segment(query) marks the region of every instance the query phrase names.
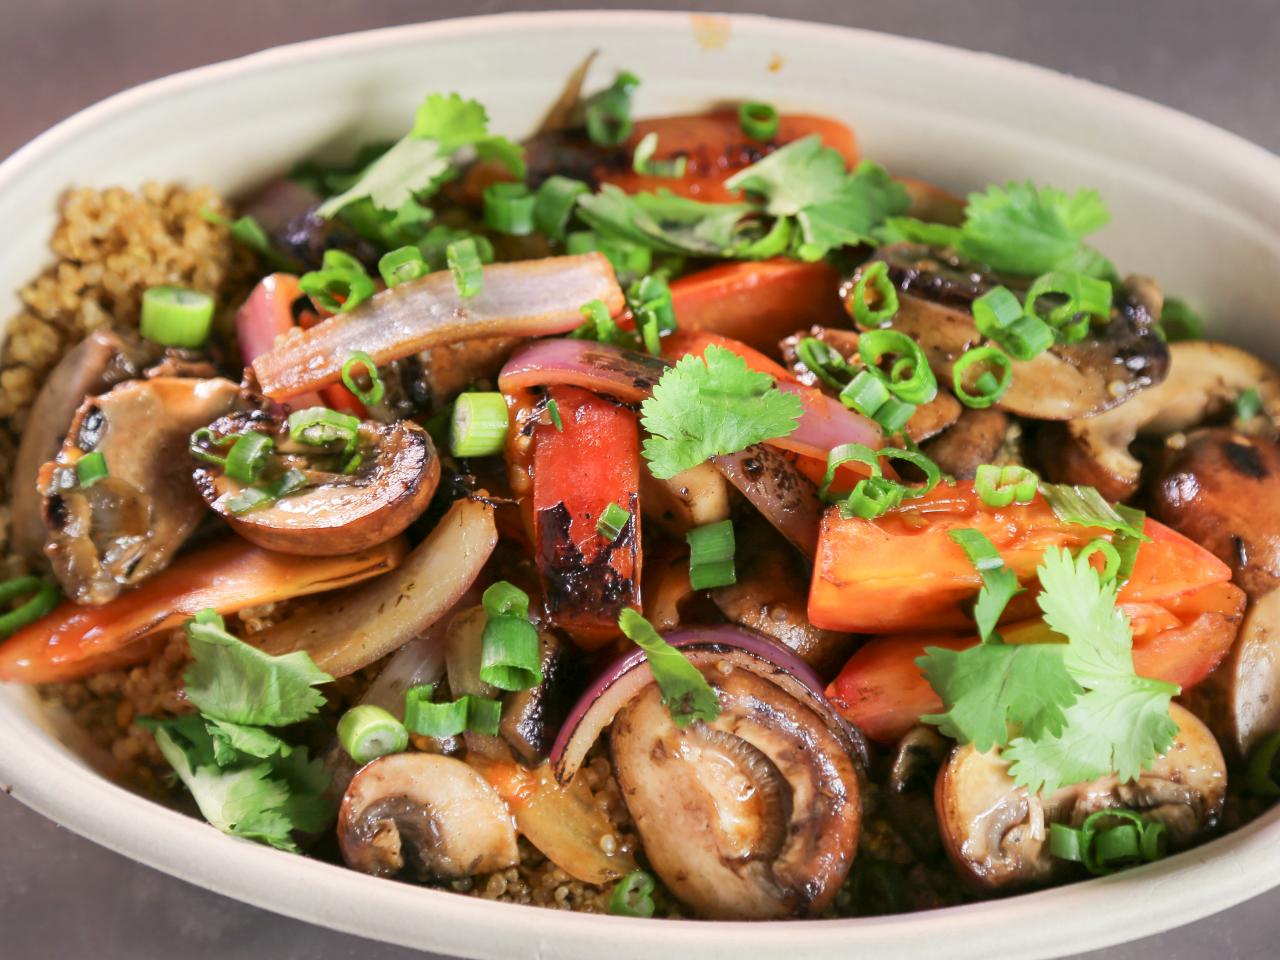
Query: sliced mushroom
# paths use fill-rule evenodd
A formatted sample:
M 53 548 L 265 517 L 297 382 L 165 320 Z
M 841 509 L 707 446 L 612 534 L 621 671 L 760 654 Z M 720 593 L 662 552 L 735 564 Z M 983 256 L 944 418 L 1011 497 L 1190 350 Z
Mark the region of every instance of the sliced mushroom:
M 824 679 L 829 679 L 849 657 L 854 643 L 853 635 L 815 628 L 807 619 L 807 606 L 810 571 L 808 565 L 798 553 L 788 548 L 781 536 L 759 519 L 739 524 L 737 532 L 737 579 L 734 584 L 712 590 L 712 599 L 728 620 L 777 640 L 794 651 Z
M 804 363 L 796 350 L 801 339 L 811 337 L 824 343 L 852 364 L 858 356 L 858 336 L 857 331 L 815 326 L 806 331 L 800 331 L 780 341 L 779 346 L 784 362 L 801 383 L 821 389 L 833 396 L 838 392 L 818 377 Z M 956 422 L 964 409 L 952 393 L 944 388 L 939 389 L 934 399 L 927 403 L 919 405 L 907 424 L 905 433 L 915 442 L 920 443 L 938 434 Z
M 1226 791 L 1226 768 L 1220 749 L 1207 727 L 1185 708 L 1173 703 L 1169 712 L 1178 728 L 1172 746 L 1134 781 L 1121 783 L 1115 775 L 1062 789 L 1047 797 L 1031 795 L 1008 776 L 1007 763 L 995 751 L 980 753 L 971 744 L 955 748 L 937 781 L 935 803 L 944 843 L 955 867 L 977 887 L 1014 889 L 1043 884 L 1065 869 L 1065 862 L 1051 858 L 1048 841 L 1050 822 L 1068 823 L 1078 827 L 1089 814 L 1105 809 L 1128 808 L 1166 824 L 1173 846 L 1184 847 L 1215 827 L 1221 815 Z
M 255 412 L 231 415 L 209 425 L 211 454 L 227 451 L 226 439 L 252 431 L 271 437 L 274 443 L 258 485 L 270 485 L 291 470 L 301 470 L 309 485 L 265 505 L 237 513 L 237 502 L 249 486 L 227 475 L 220 464 L 201 461 L 194 470 L 194 483 L 210 508 L 222 515 L 243 537 L 270 550 L 303 555 L 336 555 L 365 548 L 397 536 L 425 510 L 439 482 L 440 463 L 429 435 L 414 422 L 402 420 L 389 424 L 362 421 L 353 452 L 338 441 L 322 446 L 310 446 L 291 440 L 289 427 L 274 416 Z
M 714 457 L 711 461 L 730 483 L 794 546 L 811 559 L 817 548 L 822 508 L 816 484 L 799 472 L 792 460 L 776 448 L 758 443 L 734 454 Z
M 711 723 L 698 722 L 683 728 L 676 726 L 657 686 L 651 683 L 616 715 L 610 732 L 616 774 L 651 865 L 674 894 L 701 915 L 715 918 L 760 919 L 819 913 L 830 904 L 848 872 L 856 849 L 860 813 L 857 774 L 845 747 L 819 715 L 758 674 L 725 661 L 705 667 L 703 673 L 718 691 L 722 713 Z
M 348 867 L 377 876 L 394 876 L 403 873 L 417 879 L 439 878 L 456 879 L 508 868 L 520 862 L 512 816 L 499 796 L 480 774 L 460 760 L 434 754 L 410 752 L 386 756 L 369 763 L 355 775 L 343 798 L 339 813 L 338 836 L 343 857 Z
M 1029 362 L 1013 362 L 1013 383 L 997 405 L 1007 412 L 1032 419 L 1065 420 L 1091 416 L 1115 406 L 1164 379 L 1168 366 L 1168 348 L 1155 332 L 1156 319 L 1147 310 L 1145 302 L 1125 289 L 1119 292 L 1109 323 L 1093 329 L 1087 339 L 1075 344 L 1054 346 Z M 892 326 L 918 340 L 938 378 L 950 384 L 954 360 L 981 342 L 970 312 L 972 302 L 997 284 L 1019 288 L 1019 281 L 996 276 L 943 251 L 916 245 L 903 244 L 880 248 L 875 257 L 888 263 L 890 276 L 899 290 L 900 307 Z
M 1109 500 L 1127 500 L 1139 487 L 1142 464 L 1128 450 L 1138 436 L 1163 437 L 1195 427 L 1230 411 L 1239 395 L 1252 387 L 1258 390 L 1265 415 L 1258 423 L 1270 432 L 1280 430 L 1280 371 L 1247 352 L 1227 344 L 1204 341 L 1186 341 L 1170 345 L 1170 373 L 1163 382 L 1119 407 L 1094 417 L 1072 421 L 1041 433 L 1039 449 L 1046 470 L 1055 481 L 1093 485 Z
M 1006 445 L 1011 425 L 1007 415 L 997 409 L 965 409 L 956 422 L 938 436 L 923 445 L 923 450 L 943 471 L 961 480 L 973 479 L 979 465 L 1000 462 L 1000 454 Z
M 28 416 L 14 463 L 12 477 L 12 545 L 17 552 L 33 560 L 42 558 L 47 532 L 42 516 L 38 479 L 40 468 L 56 457 L 75 413 L 87 397 L 104 392 L 114 384 L 138 375 L 132 352 L 120 336 L 107 330 L 96 330 L 66 353 L 47 377 Z
M 933 788 L 942 765 L 947 756 L 949 743 L 934 727 L 918 724 L 902 737 L 895 749 L 886 783 L 888 789 L 887 812 L 898 832 L 920 857 L 932 857 L 942 850 L 937 818 L 934 814 Z
M 560 726 L 572 702 L 568 689 L 572 663 L 562 641 L 549 631 L 540 631 L 542 682 L 531 688 L 509 693 L 505 699 L 498 733 L 515 752 L 518 758 L 531 765 L 536 765 L 546 760 Z
M 1213 552 L 1233 569 L 1233 580 L 1255 601 L 1280 588 L 1280 444 L 1273 440 L 1250 437 L 1228 428 L 1214 428 L 1189 434 L 1180 449 L 1167 447 L 1160 470 L 1152 479 L 1150 508 L 1155 517 Z
M 190 434 L 201 425 L 228 412 L 239 394 L 238 386 L 225 379 L 200 380 L 162 377 L 123 383 L 99 397 L 87 399 L 78 410 L 56 459 L 41 467 L 39 483 L 48 538 L 45 550 L 65 593 L 79 604 L 100 605 L 166 567 L 202 517 L 205 509 L 189 480 L 186 450 Z M 75 465 L 89 453 L 102 453 L 109 475 L 88 485 L 80 485 Z
M 442 407 L 459 393 L 472 387 L 478 381 L 494 382 L 505 362 L 525 340 L 501 336 L 454 342 L 431 348 L 417 355 L 422 367 L 422 379 L 429 391 L 429 399 L 433 407 Z

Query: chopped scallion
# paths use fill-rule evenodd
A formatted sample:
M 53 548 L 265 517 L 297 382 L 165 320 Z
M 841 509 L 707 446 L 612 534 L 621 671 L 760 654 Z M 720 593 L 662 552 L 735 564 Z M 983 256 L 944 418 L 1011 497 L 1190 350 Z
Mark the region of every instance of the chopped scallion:
M 639 78 L 629 71 L 619 71 L 611 87 L 592 96 L 586 103 L 584 112 L 586 129 L 590 140 L 598 146 L 615 147 L 624 143 L 631 134 L 633 127 L 631 115 L 631 93 L 640 83 Z
M 547 401 L 547 411 L 553 424 L 558 432 L 563 432 L 563 424 L 556 400 L 552 398 Z
M 535 226 L 540 231 L 556 239 L 563 239 L 579 196 L 590 192 L 587 183 L 556 174 L 549 177 L 541 184 L 536 192 L 533 216 Z
M 899 310 L 898 290 L 888 275 L 888 266 L 883 260 L 876 260 L 862 267 L 849 297 L 849 301 L 855 323 L 863 329 L 872 329 L 886 325 Z
M 373 358 L 363 351 L 357 351 L 349 356 L 341 368 L 341 378 L 344 385 L 367 407 L 376 406 L 384 401 L 386 390 L 385 385 L 380 376 Z M 356 369 L 361 366 L 369 384 L 366 389 L 357 378 Z
M 1069 523 L 1106 529 L 1143 541 L 1149 539 L 1143 532 L 1143 514 L 1139 511 L 1129 511 L 1125 508 L 1114 507 L 1105 500 L 1096 488 L 1080 485 L 1040 483 L 1040 491 L 1059 520 Z
M 286 420 L 291 440 L 313 446 L 322 446 L 341 441 L 346 449 L 351 449 L 355 444 L 361 422 L 356 417 L 324 407 L 312 407 L 291 412 Z
M 1032 359 L 1054 344 L 1054 333 L 1047 324 L 1037 316 L 1026 314 L 1016 295 L 1003 286 L 998 286 L 979 297 L 972 303 L 972 314 L 979 333 L 996 343 L 1015 359 L 1025 362 Z
M 1004 395 L 1012 384 L 1013 370 L 1009 357 L 998 349 L 990 346 L 971 348 L 958 358 L 953 365 L 953 393 L 968 407 L 981 409 L 990 407 Z
M 363 765 L 379 757 L 404 751 L 408 745 L 408 732 L 404 724 L 384 708 L 371 704 L 360 704 L 347 710 L 340 719 L 337 726 L 337 733 L 341 746 L 355 762 Z
M 733 525 L 730 519 L 692 529 L 686 536 L 690 549 L 689 581 L 694 591 L 729 585 L 737 582 L 734 558 L 736 547 Z
M 523 591 L 506 581 L 500 581 L 487 588 L 482 597 L 482 603 L 487 618 L 482 637 L 481 664 L 479 674 L 481 680 L 503 690 L 512 691 L 529 689 L 542 682 L 540 642 L 537 630 L 528 618 L 529 598 Z
M 1247 423 L 1257 417 L 1262 408 L 1261 396 L 1257 387 L 1252 387 L 1239 394 L 1236 401 L 1236 420 L 1241 423 Z
M 502 701 L 468 695 L 449 702 L 432 702 L 435 685 L 427 684 L 412 688 L 406 692 L 405 711 L 405 725 L 408 730 L 419 735 L 441 738 L 455 736 L 468 730 L 493 736 L 498 732 L 502 706 Z
M 43 617 L 56 607 L 61 596 L 58 586 L 38 576 L 23 576 L 0 582 L 0 607 L 24 597 L 29 598 L 13 609 L 0 615 L 0 638 L 8 637 L 19 629 Z
M 449 244 L 446 250 L 447 264 L 453 278 L 459 297 L 466 299 L 476 296 L 481 292 L 483 283 L 483 268 L 475 240 L 471 237 Z
M 348 312 L 372 296 L 376 289 L 373 279 L 368 275 L 362 263 L 354 257 L 340 250 L 332 249 L 325 251 L 321 270 L 305 273 L 299 279 L 299 288 L 309 296 L 317 306 L 331 313 Z
M 687 157 L 679 156 L 671 160 L 654 160 L 658 144 L 658 134 L 652 131 L 644 136 L 636 146 L 633 157 L 633 169 L 637 174 L 670 178 L 679 178 L 684 176 L 687 166 Z
M 534 232 L 534 213 L 536 198 L 525 184 L 500 180 L 485 188 L 483 196 L 484 219 L 487 226 L 494 231 L 509 235 L 524 236 Z
M 631 514 L 614 502 L 610 502 L 601 514 L 596 524 L 597 532 L 610 543 L 615 541 L 630 522 Z
M 1122 564 L 1122 559 L 1120 553 L 1109 541 L 1099 538 L 1092 541 L 1081 550 L 1078 556 L 1080 558 L 1089 559 L 1096 554 L 1102 555 L 1103 563 L 1103 568 L 1100 572 L 1100 577 L 1104 583 L 1115 580 L 1120 571 Z
M 655 909 L 653 895 L 655 888 L 655 879 L 645 871 L 637 869 L 629 873 L 617 882 L 610 897 L 608 908 L 610 914 L 624 916 L 646 918 L 653 916 Z
M 997 509 L 1007 507 L 1014 503 L 1028 503 L 1035 497 L 1040 479 L 1034 472 L 1024 466 L 1014 465 L 999 466 L 992 464 L 981 464 L 975 472 L 974 485 L 975 491 L 985 505 Z
M 764 142 L 773 140 L 778 134 L 780 119 L 778 112 L 771 104 L 760 102 L 742 102 L 738 108 L 738 116 L 741 129 L 751 139 Z
M 155 343 L 170 347 L 193 348 L 201 346 L 209 336 L 214 310 L 214 300 L 208 294 L 176 286 L 158 286 L 146 289 L 142 299 L 140 329 L 142 336 Z
M 891 367 L 887 385 L 889 390 L 902 401 L 914 404 L 928 403 L 937 396 L 937 381 L 919 344 L 913 339 L 900 331 L 885 329 L 875 329 L 863 333 L 858 340 L 859 354 L 869 370 L 877 368 L 885 357 L 893 355 L 898 357 Z
M 468 392 L 459 395 L 455 402 L 451 420 L 450 447 L 454 456 L 461 457 L 491 456 L 500 453 L 504 446 L 508 428 L 509 416 L 505 398 L 499 392 Z
M 1045 296 L 1063 300 L 1045 311 L 1045 318 L 1054 331 L 1056 339 L 1064 343 L 1075 343 L 1085 338 L 1094 319 L 1105 319 L 1110 315 L 1112 300 L 1112 289 L 1109 282 L 1077 273 L 1054 271 L 1038 277 L 1027 292 L 1024 311 L 1031 317 L 1040 317 L 1039 300 Z
M 84 455 L 76 462 L 75 467 L 78 482 L 81 487 L 90 487 L 108 476 L 108 469 L 104 454 L 100 451 L 92 451 Z
M 227 456 L 224 467 L 225 474 L 232 479 L 247 484 L 255 483 L 266 466 L 268 457 L 274 446 L 273 440 L 267 435 L 254 431 L 247 431 L 237 437 Z
M 383 255 L 378 262 L 379 272 L 388 288 L 393 288 L 399 284 L 417 279 L 431 272 L 422 252 L 417 246 L 402 246 Z

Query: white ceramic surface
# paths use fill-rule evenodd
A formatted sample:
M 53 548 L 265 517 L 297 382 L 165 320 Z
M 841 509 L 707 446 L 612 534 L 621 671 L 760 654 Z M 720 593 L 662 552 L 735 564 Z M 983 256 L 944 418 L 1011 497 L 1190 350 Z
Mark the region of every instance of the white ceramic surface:
M 16 309 L 16 290 L 44 264 L 58 196 L 68 185 L 135 185 L 149 178 L 206 182 L 228 193 L 245 188 L 305 156 L 402 131 L 422 93 L 452 88 L 485 101 L 500 131 L 526 133 L 584 53 L 599 48 L 596 82 L 625 66 L 642 71 L 639 115 L 695 109 L 720 98 L 767 99 L 782 108 L 830 114 L 854 124 L 867 157 L 959 191 L 1008 178 L 1100 188 L 1114 215 L 1099 244 L 1123 269 L 1150 272 L 1211 315 L 1216 330 L 1277 360 L 1271 284 L 1280 255 L 1280 158 L 1200 121 L 1101 87 L 1003 59 L 865 32 L 756 17 L 709 18 L 657 13 L 563 13 L 479 18 L 391 29 L 300 44 L 173 76 L 118 95 L 65 121 L 0 164 L 0 222 L 6 225 L 6 251 L 0 262 L 0 317 Z M 738 960 L 772 957 L 1039 957 L 1103 946 L 1170 928 L 1231 905 L 1276 884 L 1280 809 L 1225 838 L 1157 864 L 1112 877 L 995 902 L 891 918 L 778 924 L 662 922 L 579 915 L 505 905 L 383 881 L 230 838 L 104 781 L 57 741 L 27 690 L 0 689 L 0 787 L 59 822 L 117 851 L 202 886 L 299 918 L 375 938 L 463 956 L 565 958 L 697 956 Z

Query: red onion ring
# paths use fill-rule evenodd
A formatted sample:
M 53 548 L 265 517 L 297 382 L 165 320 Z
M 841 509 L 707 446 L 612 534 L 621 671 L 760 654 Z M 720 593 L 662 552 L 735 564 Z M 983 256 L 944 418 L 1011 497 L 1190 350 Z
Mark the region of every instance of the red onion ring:
M 860 733 L 839 716 L 825 699 L 822 681 L 812 669 L 791 650 L 769 638 L 741 628 L 729 626 L 707 626 L 678 630 L 664 636 L 668 643 L 680 649 L 699 668 L 726 658 L 778 685 L 786 693 L 813 709 L 853 755 L 865 759 L 866 749 Z M 600 674 L 571 710 L 552 747 L 550 762 L 560 783 L 570 782 L 602 731 L 610 725 L 618 711 L 654 680 L 643 651 L 637 648 L 618 658 Z
M 650 396 L 653 387 L 671 365 L 661 358 L 587 340 L 558 338 L 533 342 L 516 351 L 508 360 L 499 375 L 498 386 L 504 394 L 525 388 L 555 384 L 571 385 L 613 397 L 627 403 L 638 403 Z

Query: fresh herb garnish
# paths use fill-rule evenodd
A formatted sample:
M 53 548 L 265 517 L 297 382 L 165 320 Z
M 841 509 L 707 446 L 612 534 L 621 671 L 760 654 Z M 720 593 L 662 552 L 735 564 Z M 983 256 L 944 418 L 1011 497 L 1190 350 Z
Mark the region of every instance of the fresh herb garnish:
M 878 235 L 883 243 L 913 242 L 952 247 L 967 258 L 987 265 L 995 270 L 1031 277 L 1057 270 L 1073 271 L 1092 276 L 1108 276 L 1112 271 L 1106 259 L 1083 243 L 1084 237 L 1106 225 L 1110 215 L 1096 190 L 1080 190 L 1073 196 L 1052 187 L 1037 188 L 1029 182 L 1009 182 L 1005 187 L 991 186 L 986 192 L 969 194 L 963 226 L 954 227 L 901 217 L 888 220 Z
M 796 429 L 804 408 L 798 397 L 778 391 L 769 375 L 748 369 L 745 359 L 718 345 L 709 345 L 702 356 L 686 356 L 663 375 L 641 407 L 642 424 L 651 435 L 644 443 L 643 453 L 655 478 L 667 478 L 701 463 L 713 456 L 735 453 L 755 443 L 788 435 Z
M 1111 506 L 1095 488 L 1081 485 L 1055 484 L 1042 482 L 1038 490 L 1048 503 L 1058 519 L 1066 523 L 1102 528 L 1142 542 L 1149 539 L 1143 532 L 1144 515 L 1139 511 L 1121 506 Z
M 321 762 L 308 757 L 306 747 L 294 747 L 263 727 L 293 724 L 313 716 L 325 700 L 314 686 L 334 679 L 318 669 L 305 651 L 273 657 L 230 635 L 218 614 L 206 609 L 185 625 L 194 662 L 184 674 L 186 696 L 202 713 L 163 720 L 142 717 L 139 722 L 153 732 L 160 750 L 191 793 L 205 818 L 223 832 L 297 852 L 293 831 L 320 831 L 333 819 L 332 805 L 322 796 L 330 779 Z
M 1170 343 L 1204 338 L 1205 323 L 1202 317 L 1181 299 L 1169 297 L 1164 300 L 1157 329 L 1166 341 Z
M 619 618 L 619 626 L 625 635 L 643 650 L 655 680 L 662 694 L 662 698 L 677 726 L 686 727 L 696 720 L 713 721 L 719 716 L 720 710 L 717 694 L 702 674 L 683 654 L 664 639 L 643 616 L 629 608 L 623 610 Z
M 508 139 L 488 133 L 488 118 L 483 106 L 475 100 L 466 100 L 456 94 L 431 94 L 419 105 L 412 131 L 368 164 L 349 187 L 320 206 L 317 212 L 322 217 L 331 217 L 358 200 L 367 199 L 380 211 L 400 211 L 408 204 L 430 195 L 455 174 L 454 153 L 465 147 L 472 147 L 480 158 L 500 161 L 514 176 L 522 178 L 525 172 L 522 148 Z
M 887 218 L 904 212 L 910 203 L 905 189 L 880 166 L 864 159 L 853 172 L 848 171 L 841 153 L 824 145 L 817 134 L 789 143 L 725 181 L 725 186 L 762 198 L 765 212 L 778 218 L 793 217 L 799 228 L 799 241 L 793 246 L 800 259 L 815 260 L 840 247 L 874 242 L 871 232 Z
M 297 262 L 276 249 L 265 230 L 253 216 L 245 215 L 233 220 L 208 207 L 204 207 L 199 211 L 201 218 L 210 223 L 225 227 L 230 231 L 232 239 L 261 255 L 273 269 L 296 270 Z

